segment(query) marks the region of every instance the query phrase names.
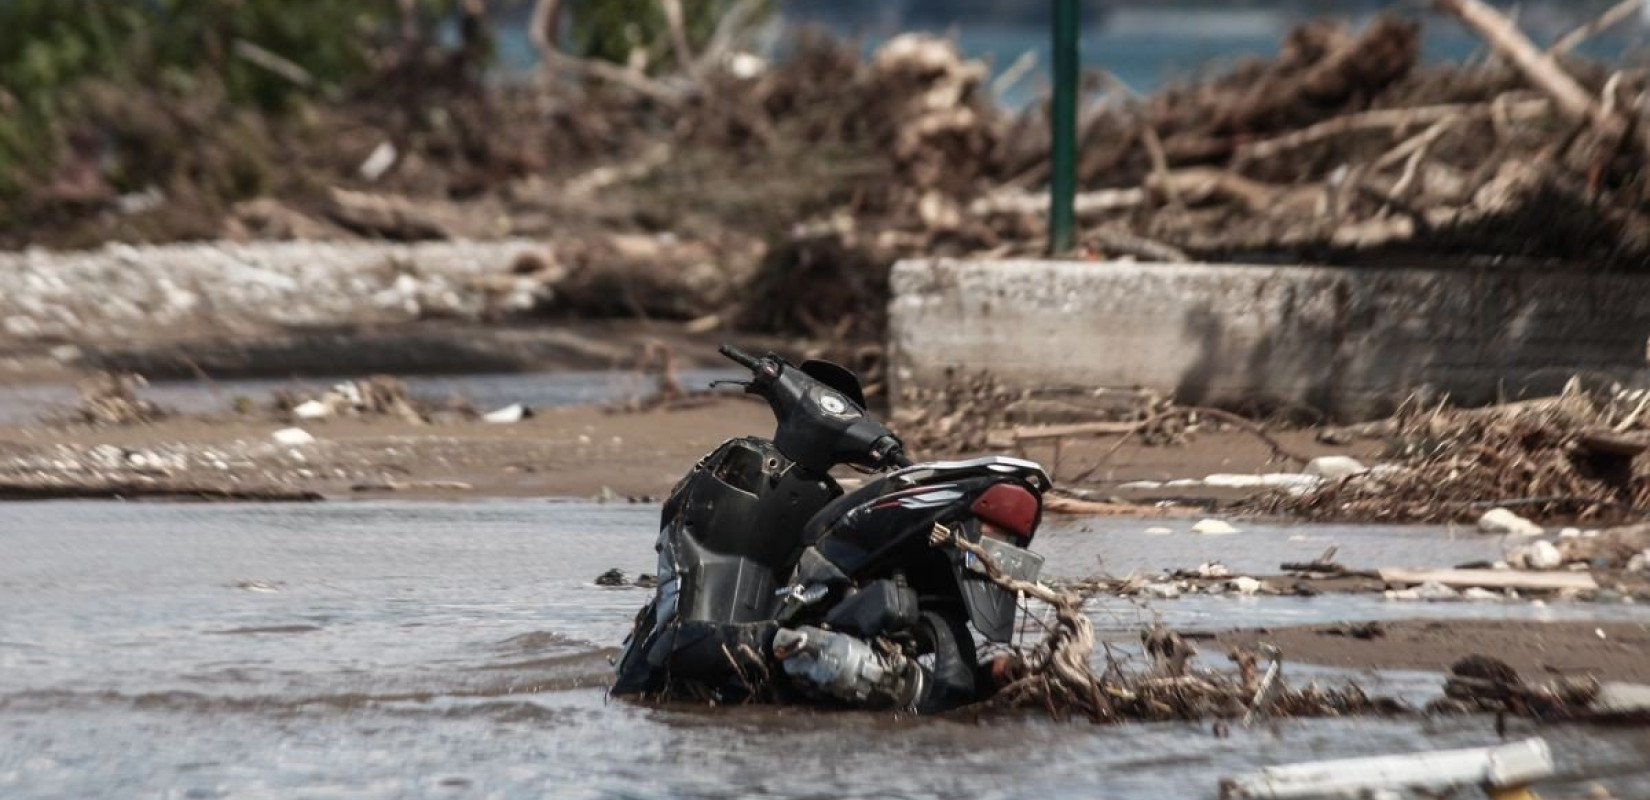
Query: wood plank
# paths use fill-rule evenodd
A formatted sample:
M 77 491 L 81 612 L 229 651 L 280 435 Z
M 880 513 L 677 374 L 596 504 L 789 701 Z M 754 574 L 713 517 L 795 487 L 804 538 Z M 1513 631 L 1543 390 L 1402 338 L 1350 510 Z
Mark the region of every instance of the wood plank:
M 1589 572 L 1541 572 L 1513 570 L 1423 569 L 1383 568 L 1377 571 L 1380 579 L 1388 583 L 1411 585 L 1435 582 L 1454 588 L 1475 587 L 1501 589 L 1560 590 L 1566 589 L 1597 590 L 1599 586 Z

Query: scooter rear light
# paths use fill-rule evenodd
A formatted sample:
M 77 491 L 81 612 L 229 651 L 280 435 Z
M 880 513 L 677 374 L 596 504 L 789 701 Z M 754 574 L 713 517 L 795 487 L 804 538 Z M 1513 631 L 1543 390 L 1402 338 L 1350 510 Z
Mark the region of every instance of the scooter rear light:
M 1010 483 L 1000 483 L 988 489 L 978 497 L 970 507 L 971 512 L 989 525 L 1004 529 L 1019 538 L 1018 544 L 1023 547 L 1029 543 L 1033 535 L 1039 514 L 1040 506 L 1037 497 L 1024 487 Z

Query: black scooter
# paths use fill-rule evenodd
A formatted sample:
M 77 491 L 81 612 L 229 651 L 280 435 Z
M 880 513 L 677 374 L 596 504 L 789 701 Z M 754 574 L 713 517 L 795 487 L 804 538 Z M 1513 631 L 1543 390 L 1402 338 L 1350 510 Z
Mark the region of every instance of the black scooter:
M 797 367 L 772 354 L 759 358 L 725 345 L 720 352 L 753 373 L 744 389 L 767 400 L 779 424 L 772 440 L 751 437 L 729 440 L 701 460 L 674 488 L 662 511 L 656 595 L 640 612 L 617 660 L 614 694 L 694 693 L 727 703 L 769 692 L 783 700 L 806 699 L 863 707 L 898 707 L 930 714 L 979 700 L 991 690 L 989 677 L 977 661 L 974 630 L 987 641 L 1008 642 L 1013 634 L 1018 598 L 986 579 L 977 558 L 952 544 L 959 538 L 975 543 L 1012 577 L 1035 581 L 1043 559 L 1029 550 L 1051 480 L 1036 463 L 1003 457 L 912 465 L 896 435 L 866 412 L 862 387 L 852 372 L 825 361 L 808 361 Z M 839 464 L 883 475 L 846 495 L 828 472 Z

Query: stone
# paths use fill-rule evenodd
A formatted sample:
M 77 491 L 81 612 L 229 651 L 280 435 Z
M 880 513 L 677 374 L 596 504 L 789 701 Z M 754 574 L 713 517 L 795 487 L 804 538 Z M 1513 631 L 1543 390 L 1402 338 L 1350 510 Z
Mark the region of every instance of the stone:
M 1168 535 L 1174 533 L 1170 528 L 1159 526 L 1153 526 L 1146 529 L 1142 532 L 1148 535 Z
M 1471 587 L 1464 590 L 1460 593 L 1460 598 L 1464 600 L 1475 601 L 1499 601 L 1505 598 L 1503 595 L 1481 587 Z
M 1155 490 L 1163 487 L 1163 483 L 1158 481 L 1141 480 L 1128 482 L 1119 485 L 1116 489 L 1125 491 L 1132 490 Z
M 1239 533 L 1239 530 L 1224 520 L 1209 518 L 1196 523 L 1191 529 L 1191 533 L 1203 535 L 1227 535 Z
M 1563 563 L 1563 557 L 1559 550 L 1550 542 L 1543 540 L 1532 543 L 1529 547 L 1525 556 L 1525 563 L 1529 569 L 1540 570 L 1550 570 L 1559 568 Z
M 1536 536 L 1543 534 L 1543 529 L 1526 519 L 1505 508 L 1496 508 L 1483 513 L 1477 524 L 1480 532 L 1493 535 Z
M 1328 481 L 1336 481 L 1364 473 L 1369 471 L 1366 466 L 1357 460 L 1347 456 L 1323 456 L 1310 460 L 1305 469 L 1305 474 L 1315 476 Z
M 1260 581 L 1252 577 L 1242 576 L 1229 581 L 1227 585 L 1238 594 L 1247 596 L 1256 594 L 1265 585 Z
M 316 441 L 312 435 L 303 429 L 294 427 L 278 430 L 272 434 L 272 438 L 279 444 L 293 447 L 297 447 L 312 444 Z

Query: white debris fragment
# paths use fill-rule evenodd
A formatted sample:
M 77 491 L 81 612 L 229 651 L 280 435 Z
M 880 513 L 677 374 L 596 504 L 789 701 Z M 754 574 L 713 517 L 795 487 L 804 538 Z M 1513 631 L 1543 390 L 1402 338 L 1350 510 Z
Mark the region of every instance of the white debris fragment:
M 1499 601 L 1505 598 L 1503 595 L 1481 587 L 1470 587 L 1460 592 L 1460 598 L 1464 600 L 1475 601 Z
M 282 429 L 274 432 L 271 437 L 279 444 L 292 447 L 302 446 L 312 444 L 316 441 L 312 435 L 303 429 L 294 427 Z
M 1172 529 L 1160 526 L 1147 527 L 1143 532 L 1148 535 L 1168 535 L 1173 533 Z
M 1554 570 L 1562 566 L 1564 561 L 1562 554 L 1550 541 L 1539 540 L 1531 543 L 1512 547 L 1506 552 L 1506 560 L 1514 569 L 1545 570 Z
M 1260 581 L 1252 577 L 1242 576 L 1233 579 L 1226 584 L 1238 594 L 1247 596 L 1256 594 L 1264 584 Z
M 1357 460 L 1349 456 L 1324 456 L 1312 459 L 1305 468 L 1305 473 L 1329 481 L 1336 481 L 1364 473 L 1369 471 L 1366 466 Z
M 1119 490 L 1154 490 L 1162 488 L 1164 484 L 1158 481 L 1142 480 L 1128 482 L 1121 484 L 1116 488 Z
M 518 403 L 495 410 L 484 415 L 483 420 L 488 423 L 497 424 L 514 424 L 531 417 L 533 412 L 530 408 L 522 404 Z
M 1230 569 L 1218 562 L 1206 562 L 1198 566 L 1194 572 L 1201 578 L 1225 578 L 1231 575 Z
M 1181 593 L 1179 587 L 1172 583 L 1153 583 L 1144 585 L 1141 589 L 1141 593 L 1160 599 L 1174 599 L 1180 597 Z
M 1239 533 L 1238 529 L 1224 520 L 1209 518 L 1196 523 L 1191 529 L 1191 533 L 1203 535 L 1227 535 Z
M 1478 521 L 1478 528 L 1480 532 L 1493 535 L 1538 536 L 1543 533 L 1543 528 L 1505 508 L 1496 508 L 1484 513 Z
M 333 410 L 328 405 L 316 400 L 308 400 L 293 408 L 292 412 L 294 417 L 306 420 L 321 419 L 331 416 Z
M 1431 601 L 1455 600 L 1460 598 L 1460 593 L 1444 584 L 1434 581 L 1428 581 L 1415 588 L 1416 595 L 1419 599 Z

